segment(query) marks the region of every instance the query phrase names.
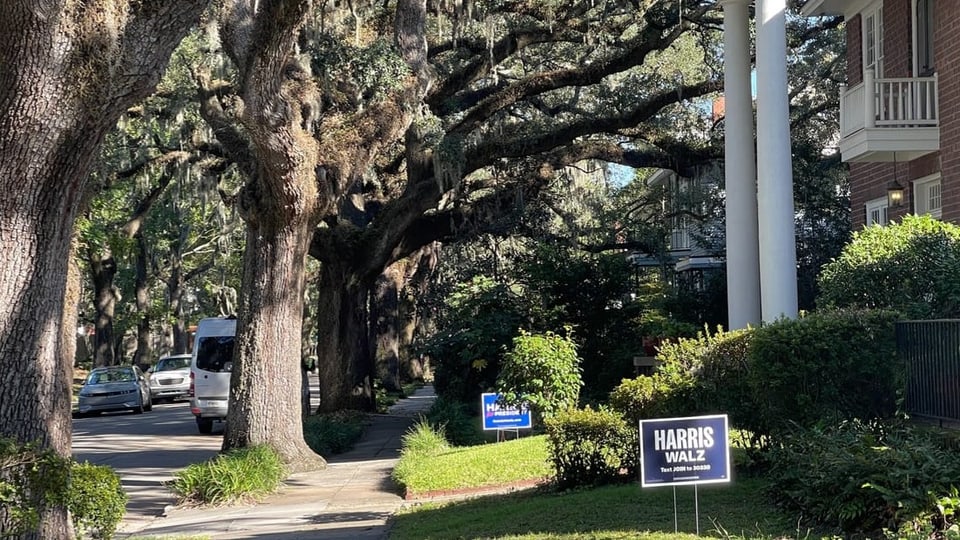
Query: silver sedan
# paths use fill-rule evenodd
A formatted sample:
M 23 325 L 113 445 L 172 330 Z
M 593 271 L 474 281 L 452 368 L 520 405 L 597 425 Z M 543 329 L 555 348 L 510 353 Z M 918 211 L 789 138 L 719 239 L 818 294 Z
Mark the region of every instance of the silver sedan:
M 79 392 L 77 414 L 81 416 L 109 411 L 120 411 L 129 410 L 138 414 L 152 409 L 152 401 L 145 377 L 139 368 L 135 366 L 98 367 L 90 372 Z

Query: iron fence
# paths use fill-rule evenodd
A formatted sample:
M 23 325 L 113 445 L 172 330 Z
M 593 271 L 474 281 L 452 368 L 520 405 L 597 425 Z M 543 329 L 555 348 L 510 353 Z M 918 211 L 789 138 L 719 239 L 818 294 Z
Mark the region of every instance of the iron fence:
M 896 333 L 898 354 L 905 363 L 906 370 L 905 409 L 909 415 L 941 420 L 960 421 L 960 319 L 944 320 L 904 321 L 896 323 Z

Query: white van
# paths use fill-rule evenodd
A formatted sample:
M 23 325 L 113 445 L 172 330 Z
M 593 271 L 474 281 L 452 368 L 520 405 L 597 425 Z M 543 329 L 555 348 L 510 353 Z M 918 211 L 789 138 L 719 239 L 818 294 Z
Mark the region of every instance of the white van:
M 236 327 L 236 318 L 229 318 L 206 318 L 199 321 L 195 335 L 191 363 L 190 384 L 191 411 L 195 416 L 199 432 L 203 434 L 211 434 L 214 421 L 223 422 L 227 414 Z

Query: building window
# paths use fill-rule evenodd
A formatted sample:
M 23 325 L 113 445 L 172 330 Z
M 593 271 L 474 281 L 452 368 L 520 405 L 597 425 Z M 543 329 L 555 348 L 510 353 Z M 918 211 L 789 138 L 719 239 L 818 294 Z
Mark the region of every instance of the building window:
M 888 202 L 886 197 L 870 200 L 866 204 L 866 215 L 865 226 L 875 225 L 884 226 L 888 223 Z
M 865 71 L 872 69 L 878 78 L 883 76 L 883 29 L 882 2 L 876 2 L 869 8 L 863 12 L 862 19 L 862 29 L 863 65 Z
M 938 219 L 941 217 L 942 195 L 941 177 L 939 173 L 931 176 L 914 181 L 913 185 L 914 203 L 914 210 L 917 215 L 928 214 Z
M 932 76 L 935 71 L 934 60 L 934 11 L 933 0 L 914 0 L 914 58 L 915 64 L 914 75 L 920 77 Z

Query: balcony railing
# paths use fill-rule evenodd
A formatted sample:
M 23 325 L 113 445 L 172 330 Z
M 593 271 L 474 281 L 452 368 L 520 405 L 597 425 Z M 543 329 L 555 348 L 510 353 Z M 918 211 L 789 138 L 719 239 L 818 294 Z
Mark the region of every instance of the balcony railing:
M 840 113 L 841 117 L 841 137 L 847 137 L 858 131 L 877 127 L 896 128 L 934 127 L 938 125 L 939 112 L 937 76 L 912 78 L 874 78 L 872 70 L 866 70 L 863 83 L 848 88 L 845 86 L 841 87 Z M 870 94 L 866 89 L 873 89 Z

